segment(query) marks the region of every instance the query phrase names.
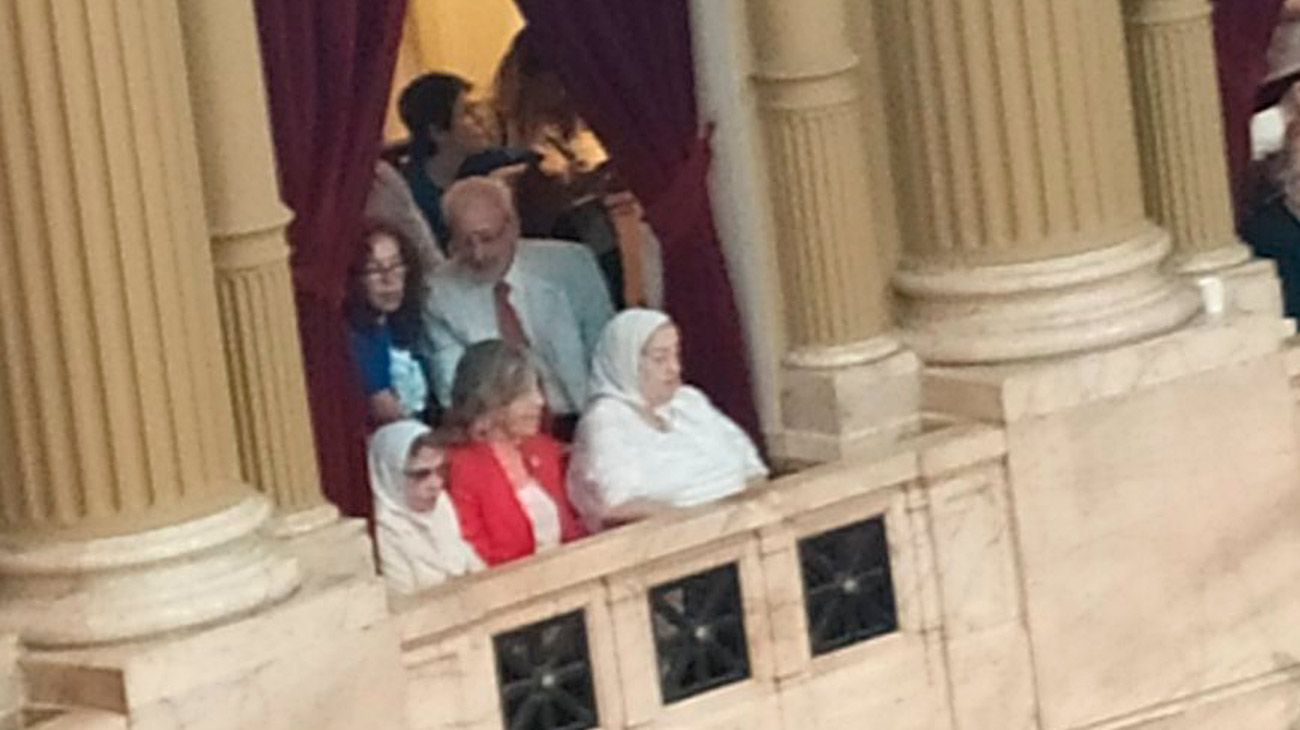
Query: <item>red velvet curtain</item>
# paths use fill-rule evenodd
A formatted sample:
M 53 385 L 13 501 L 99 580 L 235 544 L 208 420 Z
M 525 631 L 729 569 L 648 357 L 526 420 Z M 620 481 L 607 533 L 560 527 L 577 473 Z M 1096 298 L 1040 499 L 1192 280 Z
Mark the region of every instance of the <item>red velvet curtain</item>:
M 709 148 L 696 107 L 688 0 L 516 0 L 528 23 L 530 38 L 537 52 L 557 70 L 584 117 L 608 149 L 619 170 L 645 206 L 649 222 L 662 241 L 667 309 L 681 329 L 684 365 L 688 378 L 708 393 L 715 403 L 754 436 L 760 434 L 747 365 L 747 354 L 734 297 L 715 228 L 708 188 Z
M 1283 0 L 1214 0 L 1214 27 L 1227 150 L 1234 200 L 1239 218 L 1250 212 L 1246 209 L 1252 182 L 1248 176 L 1251 151 L 1249 127 L 1255 108 L 1256 96 L 1267 73 L 1267 52 L 1273 32 L 1278 22 Z
M 255 0 L 282 195 L 296 216 L 289 229 L 293 276 L 312 417 L 325 495 L 347 515 L 364 516 L 372 512 L 365 460 L 365 410 L 346 343 L 343 305 L 348 271 L 361 230 L 363 209 L 381 144 L 384 117 L 407 0 Z

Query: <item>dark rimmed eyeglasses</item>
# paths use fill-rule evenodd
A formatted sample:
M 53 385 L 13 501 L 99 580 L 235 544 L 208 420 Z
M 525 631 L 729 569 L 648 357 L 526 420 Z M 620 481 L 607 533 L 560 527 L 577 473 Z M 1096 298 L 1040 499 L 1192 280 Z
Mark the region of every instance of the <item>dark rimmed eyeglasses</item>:
M 368 266 L 360 270 L 360 274 L 364 277 L 372 279 L 381 279 L 386 278 L 390 275 L 404 276 L 408 267 L 403 261 L 385 266 Z

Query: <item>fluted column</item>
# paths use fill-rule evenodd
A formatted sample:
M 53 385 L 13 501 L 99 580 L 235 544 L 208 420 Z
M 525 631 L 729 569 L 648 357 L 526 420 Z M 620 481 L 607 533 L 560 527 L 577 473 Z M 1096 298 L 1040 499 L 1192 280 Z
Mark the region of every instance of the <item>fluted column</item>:
M 290 214 L 279 198 L 252 0 L 195 0 L 180 4 L 192 100 L 227 365 L 230 374 L 240 467 L 243 478 L 267 495 L 278 510 L 280 531 L 292 534 L 335 521 L 338 513 L 322 496 L 310 421 L 285 234 Z
M 1271 263 L 1251 259 L 1251 252 L 1236 236 L 1223 134 L 1222 104 L 1218 91 L 1212 20 L 1213 9 L 1209 0 L 1125 0 L 1129 54 L 1147 213 L 1173 234 L 1174 262 L 1183 274 L 1199 281 L 1211 276 L 1223 282 L 1224 306 L 1233 311 L 1281 315 L 1280 289 Z
M 1172 234 L 1176 261 L 1192 270 L 1213 269 L 1242 262 L 1251 255 L 1235 234 L 1225 151 L 1223 145 L 1222 108 L 1217 88 L 1211 5 L 1209 0 L 1125 0 L 1129 53 L 1147 212 Z
M 217 353 L 217 318 L 205 232 L 176 6 L 174 0 L 28 0 L 0 4 L 0 237 L 0 532 L 0 625 L 39 645 L 110 641 L 217 620 L 282 597 L 297 584 L 297 566 L 277 554 L 259 534 L 270 507 L 238 478 L 227 377 Z
M 759 107 L 764 129 L 787 328 L 783 417 L 794 456 L 833 458 L 870 433 L 896 428 L 916 418 L 913 390 L 896 382 L 913 376 L 917 361 L 889 333 L 891 326 L 888 283 L 881 238 L 896 233 L 885 228 L 880 208 L 882 196 L 871 191 L 868 166 L 888 164 L 886 150 L 868 149 L 859 59 L 846 36 L 849 18 L 844 0 L 817 0 L 795 3 L 784 0 L 759 0 L 751 5 Z M 886 409 L 863 398 L 863 387 L 906 394 Z
M 1145 218 L 1119 3 L 1090 0 L 972 0 L 938 5 L 930 0 L 878 0 L 890 98 L 895 100 L 894 133 L 899 155 L 910 163 L 899 167 L 904 259 L 895 279 L 906 338 L 925 359 L 938 362 L 988 362 L 1058 354 L 1135 340 L 1179 326 L 1198 309 L 1195 293 L 1160 269 L 1170 247 L 1169 234 Z

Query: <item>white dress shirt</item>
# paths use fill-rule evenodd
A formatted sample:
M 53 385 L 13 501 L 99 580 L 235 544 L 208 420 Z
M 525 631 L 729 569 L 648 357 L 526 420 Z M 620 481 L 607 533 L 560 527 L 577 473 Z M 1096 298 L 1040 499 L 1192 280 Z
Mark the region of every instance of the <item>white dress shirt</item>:
M 503 280 L 510 285 L 510 301 L 517 312 L 531 348 L 540 361 L 542 386 L 551 412 L 563 414 L 578 412 L 586 402 L 588 373 L 591 353 L 606 322 L 614 315 L 607 287 L 592 252 L 579 244 L 550 240 L 523 239 L 519 242 L 515 257 Z M 436 396 L 444 406 L 450 405 L 451 388 L 456 367 L 466 347 L 479 341 L 500 337 L 494 297 L 494 282 L 476 281 L 454 259 L 436 270 L 430 279 L 430 291 L 425 310 L 425 347 Z

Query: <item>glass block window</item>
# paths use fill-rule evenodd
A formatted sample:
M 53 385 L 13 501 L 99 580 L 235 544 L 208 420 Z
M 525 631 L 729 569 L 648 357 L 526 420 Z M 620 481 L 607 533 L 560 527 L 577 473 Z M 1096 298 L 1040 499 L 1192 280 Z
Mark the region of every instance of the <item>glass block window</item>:
M 897 615 L 883 515 L 805 538 L 798 543 L 810 642 L 813 656 L 824 654 L 897 630 Z
M 584 615 L 581 610 L 497 635 L 493 638 L 502 711 L 506 730 L 582 730 L 599 725 Z
M 729 564 L 655 587 L 650 591 L 649 598 L 662 697 L 665 703 L 677 702 L 750 677 L 750 669 L 738 570 L 736 564 Z

